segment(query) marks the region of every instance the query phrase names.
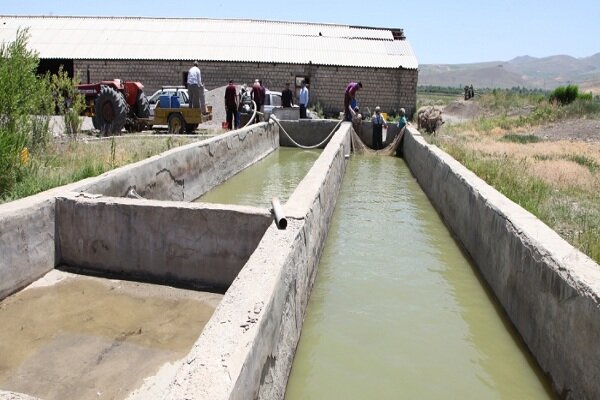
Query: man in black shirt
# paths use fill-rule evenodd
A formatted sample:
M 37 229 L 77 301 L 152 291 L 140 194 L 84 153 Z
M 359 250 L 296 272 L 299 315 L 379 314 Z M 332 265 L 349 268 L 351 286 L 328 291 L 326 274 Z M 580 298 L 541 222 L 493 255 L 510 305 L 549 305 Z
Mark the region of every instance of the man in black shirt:
M 286 87 L 282 92 L 282 105 L 284 108 L 288 108 L 292 107 L 293 103 L 293 96 L 292 92 L 289 87 L 291 85 L 288 83 L 286 83 Z

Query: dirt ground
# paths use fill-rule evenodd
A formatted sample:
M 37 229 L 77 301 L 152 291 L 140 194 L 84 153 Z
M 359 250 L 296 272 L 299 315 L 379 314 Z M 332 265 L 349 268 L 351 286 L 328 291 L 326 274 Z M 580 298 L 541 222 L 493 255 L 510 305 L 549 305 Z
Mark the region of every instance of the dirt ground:
M 568 119 L 542 125 L 533 129 L 527 133 L 532 134 L 549 141 L 568 140 L 573 140 L 589 142 L 600 142 L 600 120 L 588 119 Z M 443 118 L 446 123 L 451 124 L 464 122 L 485 116 L 484 111 L 476 102 L 460 100 L 456 100 L 444 107 L 443 112 Z
M 600 142 L 600 120 L 580 119 L 570 119 L 544 125 L 535 129 L 530 133 L 543 138 L 551 141 L 561 140 L 574 140 L 590 142 Z

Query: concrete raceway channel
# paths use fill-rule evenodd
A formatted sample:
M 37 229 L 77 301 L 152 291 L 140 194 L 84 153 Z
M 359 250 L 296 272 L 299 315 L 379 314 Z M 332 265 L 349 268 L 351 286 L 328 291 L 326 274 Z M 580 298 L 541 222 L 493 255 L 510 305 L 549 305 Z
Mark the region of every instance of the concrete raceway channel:
M 190 202 L 289 141 L 274 122 L 263 123 L 171 150 L 135 164 L 0 206 L 0 300 L 11 296 L 59 266 L 68 266 L 85 273 L 224 292 L 224 296 L 187 355 L 176 362 L 171 373 L 146 377 L 144 383 L 125 397 L 131 399 L 282 399 L 320 257 L 351 150 L 351 123 L 342 124 L 283 208 L 289 224 L 284 231 L 276 228 L 269 209 Z M 600 306 L 600 267 L 570 245 L 535 217 L 503 196 L 438 148 L 428 144 L 413 127 L 405 132 L 402 151 L 408 166 L 452 233 L 470 255 L 543 371 L 548 375 L 555 391 L 564 398 L 600 398 Z M 309 144 L 322 141 L 338 122 L 336 121 L 281 121 L 287 132 L 298 142 Z M 0 399 L 32 399 L 29 395 L 0 390 Z M 132 187 L 145 199 L 124 198 Z M 368 138 L 368 126 L 362 133 Z

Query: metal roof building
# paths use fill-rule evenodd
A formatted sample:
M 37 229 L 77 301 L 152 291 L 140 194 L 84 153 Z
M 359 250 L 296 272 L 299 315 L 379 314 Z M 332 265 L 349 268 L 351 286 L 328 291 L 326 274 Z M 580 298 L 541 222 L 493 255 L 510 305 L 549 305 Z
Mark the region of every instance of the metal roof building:
M 104 76 L 103 73 L 114 73 L 123 78 L 140 80 L 149 88 L 181 82 L 181 76 L 191 60 L 200 60 L 206 87 L 220 86 L 229 79 L 225 76 L 212 80 L 211 75 L 213 65 L 215 71 L 227 73 L 238 82 L 250 80 L 243 74 L 235 73 L 233 65 L 242 66 L 242 72 L 251 69 L 253 77 L 266 76 L 272 86 L 282 86 L 290 77 L 304 76 L 310 81 L 312 91 L 316 90 L 317 75 L 315 68 L 350 68 L 356 71 L 405 70 L 417 71 L 418 63 L 412 48 L 401 29 L 372 28 L 333 24 L 237 19 L 112 17 L 0 16 L 0 42 L 15 40 L 17 30 L 27 28 L 29 32 L 28 46 L 37 51 L 45 69 L 53 71 L 58 63 L 63 64 L 67 70 L 85 77 L 90 75 L 97 79 L 111 79 L 117 76 Z M 163 69 L 170 82 L 160 82 L 135 66 L 147 66 L 157 62 L 158 69 Z M 266 63 L 281 70 L 281 65 L 295 66 L 292 71 L 270 78 Z M 370 81 L 363 73 L 350 74 L 348 80 Z M 167 65 L 178 65 L 177 77 L 171 77 Z M 101 72 L 99 66 L 114 66 Z M 121 70 L 116 66 L 122 64 Z

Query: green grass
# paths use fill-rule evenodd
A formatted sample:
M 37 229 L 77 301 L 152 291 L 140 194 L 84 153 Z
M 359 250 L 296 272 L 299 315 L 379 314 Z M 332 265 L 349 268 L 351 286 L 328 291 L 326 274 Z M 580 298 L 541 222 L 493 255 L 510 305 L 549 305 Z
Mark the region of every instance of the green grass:
M 513 142 L 522 144 L 535 143 L 542 141 L 542 139 L 537 136 L 533 135 L 506 134 L 501 139 L 509 142 Z
M 21 168 L 16 184 L 0 201 L 5 202 L 25 197 L 56 187 L 99 175 L 109 170 L 153 156 L 174 147 L 189 143 L 198 139 L 173 137 L 162 137 L 158 136 L 154 138 L 119 137 L 114 140 L 101 140 L 89 142 L 79 141 L 70 141 L 66 143 L 52 143 L 44 151 L 32 155 L 29 164 Z
M 594 172 L 599 170 L 600 166 L 596 161 L 590 158 L 583 155 L 573 154 L 565 158 L 569 161 L 572 161 L 584 167 L 589 168 L 590 172 Z
M 485 181 L 506 196 L 536 216 L 550 227 L 559 233 L 564 239 L 600 264 L 600 194 L 594 190 L 590 191 L 558 189 L 538 178 L 526 174 L 527 167 L 523 162 L 513 159 L 507 155 L 495 158 L 487 156 L 477 152 L 467 150 L 461 143 L 451 143 L 438 143 L 443 149 Z M 594 161 L 584 156 L 574 155 L 567 158 L 594 171 L 598 171 L 599 167 Z

